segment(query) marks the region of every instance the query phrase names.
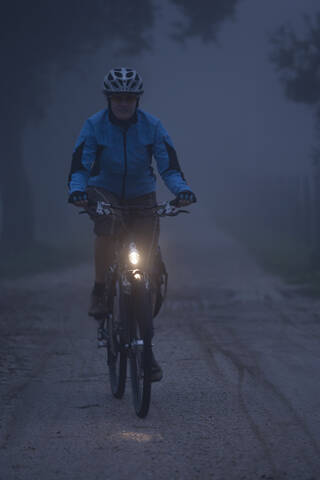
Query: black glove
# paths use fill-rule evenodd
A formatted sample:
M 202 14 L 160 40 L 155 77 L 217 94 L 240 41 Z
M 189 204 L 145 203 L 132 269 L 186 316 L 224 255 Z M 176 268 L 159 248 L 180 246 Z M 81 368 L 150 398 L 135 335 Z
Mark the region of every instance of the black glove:
M 190 191 L 181 191 L 172 202 L 169 203 L 172 205 L 177 206 L 179 207 L 181 202 L 188 202 L 188 204 L 194 203 L 198 202 L 194 193 Z
M 86 201 L 88 200 L 88 196 L 86 192 L 80 191 L 74 191 L 69 195 L 68 202 L 73 204 L 77 202 Z

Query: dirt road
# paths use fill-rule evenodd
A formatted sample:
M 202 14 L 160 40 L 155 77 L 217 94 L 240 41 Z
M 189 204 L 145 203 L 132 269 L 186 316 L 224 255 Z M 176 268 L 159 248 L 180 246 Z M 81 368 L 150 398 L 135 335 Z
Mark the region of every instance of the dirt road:
M 0 377 L 1 383 L 0 480 L 76 479 L 81 480 L 129 479 L 302 480 L 320 479 L 320 302 L 299 296 L 293 290 L 261 271 L 247 253 L 233 241 L 219 233 L 206 261 L 198 252 L 194 256 L 196 266 L 190 270 L 185 251 L 172 263 L 169 299 L 156 323 L 155 353 L 164 370 L 164 380 L 153 387 L 150 413 L 145 420 L 137 419 L 132 406 L 129 385 L 121 402 L 110 395 L 104 351 L 96 349 L 96 324 L 86 316 L 92 269 L 88 266 L 1 283 L 1 322 Z

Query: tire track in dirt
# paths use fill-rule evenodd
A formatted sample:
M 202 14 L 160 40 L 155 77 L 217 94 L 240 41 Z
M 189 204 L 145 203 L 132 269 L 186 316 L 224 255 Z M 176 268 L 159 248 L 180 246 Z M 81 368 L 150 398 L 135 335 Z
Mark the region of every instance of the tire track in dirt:
M 254 421 L 247 408 L 244 402 L 242 388 L 245 371 L 252 370 L 245 365 L 231 352 L 226 350 L 213 341 L 211 333 L 203 327 L 200 321 L 196 326 L 193 322 L 188 321 L 188 325 L 194 337 L 201 346 L 206 358 L 207 363 L 209 368 L 212 369 L 215 375 L 219 375 L 221 379 L 225 378 L 223 374 L 215 360 L 215 353 L 219 352 L 231 361 L 236 369 L 238 378 L 237 381 L 237 388 L 239 404 L 245 415 L 252 431 L 262 448 L 265 454 L 265 458 L 271 467 L 272 474 L 275 474 L 276 470 L 275 464 L 272 458 L 272 455 L 267 443 L 264 439 L 262 433 Z
M 303 433 L 308 440 L 316 458 L 320 458 L 320 449 L 314 436 L 303 419 L 297 412 L 288 398 L 269 380 L 266 377 L 263 370 L 258 365 L 258 358 L 247 346 L 242 344 L 236 336 L 234 329 L 225 328 L 226 335 L 233 339 L 234 343 L 243 352 L 245 351 L 251 360 L 249 364 L 245 362 L 233 351 L 227 349 L 221 346 L 215 338 L 214 332 L 208 327 L 208 323 L 201 321 L 193 322 L 188 315 L 186 320 L 195 339 L 200 343 L 208 364 L 213 371 L 221 376 L 225 376 L 219 365 L 215 359 L 217 352 L 223 355 L 233 366 L 238 375 L 238 394 L 239 404 L 246 416 L 253 432 L 265 451 L 266 456 L 272 469 L 272 475 L 277 475 L 276 463 L 273 458 L 273 454 L 268 444 L 268 441 L 264 439 L 263 433 L 250 413 L 245 401 L 245 394 L 243 390 L 244 386 L 245 376 L 249 375 L 256 387 L 265 389 L 272 393 L 273 397 L 278 399 L 290 416 L 293 421 Z M 309 459 L 301 452 L 305 462 L 314 472 L 318 467 L 311 464 Z M 279 311 L 279 315 L 283 320 L 287 320 L 287 316 L 283 312 Z M 299 329 L 292 320 L 288 322 Z M 183 310 L 186 304 L 183 304 L 181 310 Z M 274 420 L 271 415 L 270 420 Z M 303 349 L 305 347 L 298 345 Z M 175 307 L 175 311 L 179 310 Z

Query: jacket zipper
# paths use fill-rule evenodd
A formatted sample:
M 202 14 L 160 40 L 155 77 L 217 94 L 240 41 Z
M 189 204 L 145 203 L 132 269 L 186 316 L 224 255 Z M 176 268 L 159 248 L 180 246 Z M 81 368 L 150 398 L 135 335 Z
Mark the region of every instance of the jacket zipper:
M 125 191 L 127 171 L 127 156 L 126 137 L 127 132 L 125 129 L 123 132 L 123 137 L 124 155 L 124 171 L 122 184 L 122 188 L 121 201 L 123 202 L 125 198 Z

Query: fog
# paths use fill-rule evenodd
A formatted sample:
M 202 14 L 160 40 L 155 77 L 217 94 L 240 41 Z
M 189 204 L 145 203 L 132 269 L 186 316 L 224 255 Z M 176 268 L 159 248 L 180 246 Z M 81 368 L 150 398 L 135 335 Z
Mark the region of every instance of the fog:
M 217 223 L 230 226 L 235 219 L 237 224 L 246 225 L 275 210 L 279 201 L 285 217 L 290 209 L 291 183 L 296 189 L 296 180 L 310 173 L 310 150 L 315 141 L 313 116 L 310 108 L 289 101 L 269 60 L 270 46 L 268 35 L 284 22 L 291 22 L 298 30 L 302 28 L 301 14 L 316 12 L 317 1 L 306 1 L 258 2 L 254 0 L 244 0 L 238 4 L 235 17 L 222 24 L 217 43 L 204 43 L 198 37 L 187 39 L 183 45 L 171 39 L 174 22 L 182 19 L 180 11 L 168 3 L 161 3 L 152 37 L 152 48 L 138 56 L 119 54 L 107 44 L 93 52 L 82 55 L 68 72 L 62 73 L 58 65 L 52 64 L 48 74 L 42 77 L 42 86 L 46 91 L 46 113 L 42 120 L 29 122 L 24 131 L 23 157 L 35 200 L 36 236 L 38 241 L 61 247 L 79 244 L 90 245 L 92 235 L 89 220 L 78 216 L 75 208 L 67 204 L 66 182 L 74 143 L 83 123 L 88 116 L 105 107 L 105 102 L 101 92 L 103 77 L 110 68 L 123 65 L 137 68 L 144 78 L 145 93 L 140 107 L 161 119 L 173 139 L 183 171 L 199 202 L 193 208 L 192 216 L 177 219 L 169 225 L 163 222 L 162 235 L 164 243 L 176 240 L 179 233 L 185 237 L 189 243 L 201 245 L 207 230 Z M 171 198 L 171 194 L 161 184 L 161 179 L 158 184 L 161 199 Z M 280 229 L 282 223 L 275 221 L 272 229 Z
M 46 479 L 138 478 L 167 479 L 320 479 L 319 383 L 313 373 L 319 371 L 320 303 L 320 0 L 97 0 L 11 1 L 2 2 L 0 25 L 2 61 L 0 205 L 0 338 L 1 478 Z M 190 214 L 161 219 L 160 242 L 169 277 L 167 297 L 153 323 L 151 308 L 156 295 L 158 306 L 163 292 L 159 275 L 128 275 L 120 256 L 104 294 L 103 271 L 94 277 L 92 221 L 68 203 L 67 183 L 75 141 L 86 119 L 107 106 L 102 90 L 104 76 L 112 67 L 135 67 L 145 80 L 141 108 L 160 119 L 172 138 L 183 173 L 199 202 L 188 207 Z M 298 88 L 299 96 L 289 95 L 281 68 L 270 57 L 274 44 L 281 51 L 281 43 L 270 40 L 281 25 L 288 23 L 305 38 L 304 13 L 314 18 L 318 11 L 315 45 L 307 42 L 309 57 L 293 45 L 292 64 L 300 52 L 307 67 Z M 122 380 L 115 389 L 114 372 L 122 376 L 128 359 L 127 387 L 134 386 L 133 402 L 148 398 L 136 384 L 149 388 L 150 352 L 153 377 L 156 357 L 165 377 L 152 387 L 151 409 L 146 420 L 136 418 L 128 391 L 122 400 Z M 158 200 L 171 200 L 173 196 L 158 177 Z M 102 309 L 107 300 L 108 305 L 99 323 L 91 317 L 95 301 Z M 149 345 L 152 322 L 155 335 Z M 318 157 L 310 155 L 317 145 Z

